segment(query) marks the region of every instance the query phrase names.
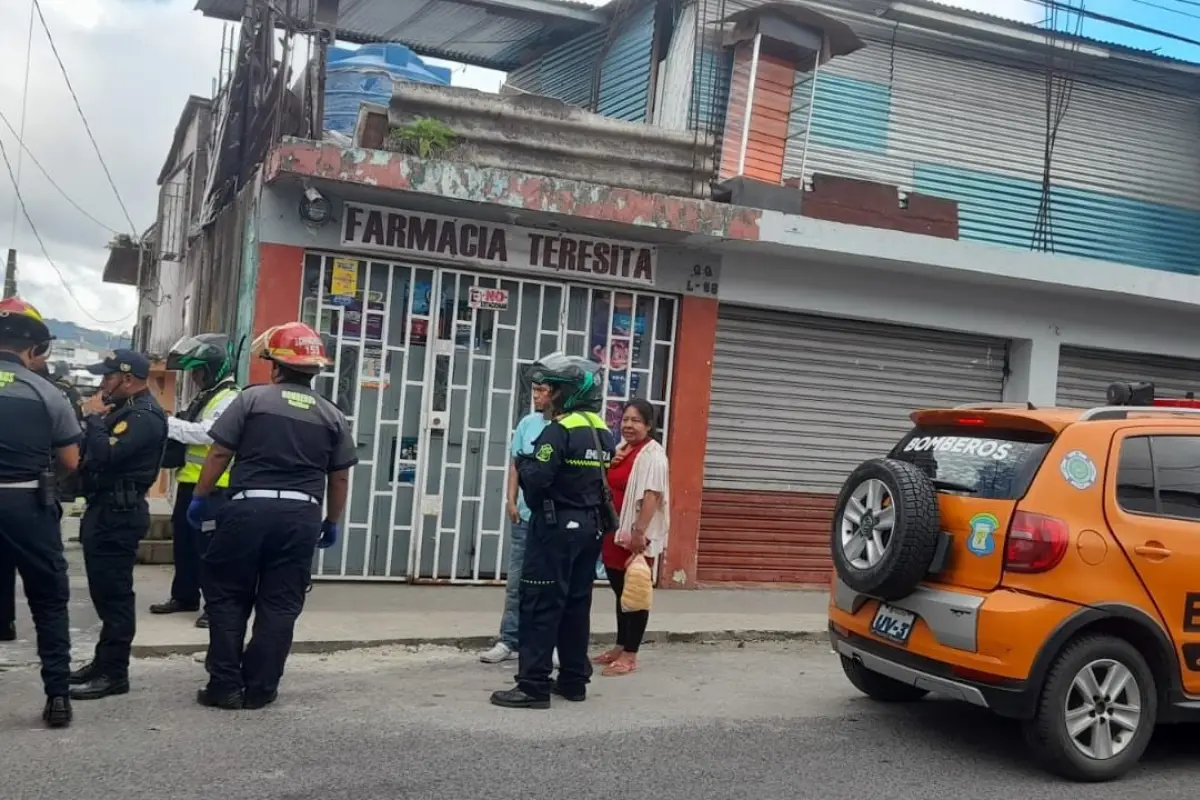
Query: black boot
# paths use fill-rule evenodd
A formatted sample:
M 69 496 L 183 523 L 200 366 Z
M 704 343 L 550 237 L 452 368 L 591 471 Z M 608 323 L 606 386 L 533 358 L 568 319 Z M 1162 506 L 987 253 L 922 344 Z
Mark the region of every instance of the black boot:
M 15 641 L 17 637 L 16 631 L 15 622 L 10 622 L 6 624 L 0 623 L 0 642 L 8 642 Z
M 131 689 L 127 678 L 114 678 L 102 675 L 97 675 L 89 681 L 72 689 L 70 695 L 72 699 L 80 701 L 94 700 L 117 695 L 127 694 Z
M 520 689 L 495 691 L 490 698 L 490 702 L 494 705 L 506 708 L 543 710 L 551 707 L 550 697 L 538 698 L 528 694 Z
M 241 709 L 244 705 L 244 697 L 242 691 L 237 691 L 225 693 L 215 693 L 206 687 L 197 691 L 196 700 L 202 706 L 227 710 Z
M 561 697 L 571 702 L 582 702 L 586 700 L 586 689 L 576 689 L 572 687 L 565 688 L 556 681 L 552 686 L 551 693 Z
M 199 610 L 199 603 L 193 604 L 184 604 L 173 597 L 167 601 L 162 603 L 151 605 L 149 610 L 151 614 L 161 615 L 185 612 L 194 612 Z
M 69 726 L 73 719 L 73 715 L 70 700 L 67 696 L 58 695 L 47 698 L 43 713 L 42 718 L 48 728 L 64 728 Z
M 201 629 L 209 629 L 209 618 L 207 612 L 203 612 L 197 619 L 195 623 L 195 627 Z
M 99 672 L 94 663 L 90 662 L 82 667 L 71 672 L 69 676 L 69 681 L 72 686 L 77 686 L 85 684 L 91 681 L 98 676 Z
M 244 699 L 243 708 L 249 710 L 256 710 L 261 709 L 275 702 L 278 698 L 278 691 L 273 691 L 266 694 L 262 694 L 247 692 Z

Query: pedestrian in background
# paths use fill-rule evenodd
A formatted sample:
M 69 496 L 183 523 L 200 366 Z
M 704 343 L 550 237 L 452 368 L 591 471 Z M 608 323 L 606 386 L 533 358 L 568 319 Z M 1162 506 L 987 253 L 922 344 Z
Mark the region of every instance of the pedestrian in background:
M 665 449 L 653 438 L 655 415 L 653 405 L 641 398 L 635 398 L 625 405 L 621 425 L 622 443 L 618 448 L 608 472 L 608 480 L 620 518 L 618 532 L 604 536 L 601 557 L 609 581 L 616 598 L 617 634 L 615 647 L 595 658 L 594 663 L 606 665 L 601 676 L 627 676 L 637 669 L 638 652 L 648 624 L 649 611 L 622 611 L 621 599 L 627 567 L 634 558 L 657 558 L 666 544 L 669 526 L 669 469 Z
M 493 664 L 518 658 L 519 588 L 531 513 L 520 488 L 516 465 L 518 456 L 533 454 L 533 444 L 548 423 L 545 414 L 549 398 L 549 387 L 543 384 L 532 384 L 532 410 L 519 421 L 511 437 L 508 482 L 507 514 L 511 523 L 511 533 L 508 561 L 505 602 L 500 629 L 500 638 L 493 647 L 480 656 L 481 662 Z
M 108 359 L 87 369 L 102 378 L 99 388 L 83 405 L 85 423 L 82 471 L 83 488 L 87 505 L 81 524 L 81 539 L 90 596 L 102 626 L 92 661 L 71 674 L 73 699 L 92 700 L 129 692 L 130 652 L 136 629 L 134 570 L 139 544 L 149 530 L 150 517 L 146 494 L 157 479 L 167 436 L 167 417 L 146 386 L 151 363 L 144 354 L 119 348 Z
M 66 471 L 78 467 L 81 433 L 74 410 L 60 393 L 29 369 L 34 349 L 47 346 L 52 337 L 38 310 L 16 297 L 0 300 L 0 540 L 0 575 L 19 570 L 36 631 L 42 681 L 47 699 L 42 720 L 50 727 L 67 727 L 73 719 L 68 695 L 70 668 L 69 583 L 52 476 L 47 467 L 53 454 Z

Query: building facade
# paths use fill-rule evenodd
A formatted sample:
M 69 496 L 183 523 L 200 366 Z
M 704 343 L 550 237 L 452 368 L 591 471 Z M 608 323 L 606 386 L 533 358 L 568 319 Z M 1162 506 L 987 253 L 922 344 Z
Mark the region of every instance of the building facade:
M 1200 346 L 1187 334 L 1200 309 L 1195 233 L 1198 104 L 1185 90 L 1196 67 L 1098 42 L 1050 39 L 1043 30 L 926 3 L 855 0 L 807 4 L 826 35 L 815 51 L 771 35 L 754 14 L 727 23 L 721 46 L 701 31 L 745 7 L 625 2 L 609 9 L 610 18 L 511 68 L 506 101 L 441 87 L 402 89 L 382 127 L 395 126 L 419 102 L 447 121 L 462 150 L 419 157 L 362 137 L 352 146 L 287 138 L 274 146 L 257 178 L 240 277 L 243 334 L 298 317 L 318 326 L 337 360 L 320 385 L 352 418 L 360 448 L 344 542 L 322 554 L 316 570 L 322 577 L 479 583 L 503 577 L 505 446 L 512 424 L 528 406 L 521 368 L 554 349 L 594 357 L 606 366 L 607 413 L 635 394 L 657 405 L 671 462 L 672 526 L 658 575 L 662 586 L 826 580 L 833 495 L 857 462 L 885 453 L 904 434 L 913 408 L 996 401 L 1099 406 L 1112 379 L 1153 380 L 1168 394 L 1200 385 Z M 662 146 L 664 168 L 633 183 L 618 162 L 582 145 L 555 150 L 550 116 L 586 128 L 596 141 L 623 141 L 626 163 Z M 1076 84 L 1047 155 L 1045 58 L 1070 48 Z M 716 192 L 671 165 L 683 139 L 708 142 L 693 153 L 721 182 Z M 329 202 L 333 219 L 317 225 L 296 212 L 313 189 Z M 593 110 L 529 117 L 546 96 Z

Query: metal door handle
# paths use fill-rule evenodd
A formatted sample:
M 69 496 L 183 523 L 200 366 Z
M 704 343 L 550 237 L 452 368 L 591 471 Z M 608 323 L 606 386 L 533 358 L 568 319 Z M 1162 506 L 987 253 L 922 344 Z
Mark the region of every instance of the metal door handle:
M 1152 542 L 1134 548 L 1135 553 L 1148 558 L 1157 559 L 1164 559 L 1172 556 L 1172 551 L 1164 547 L 1160 543 Z

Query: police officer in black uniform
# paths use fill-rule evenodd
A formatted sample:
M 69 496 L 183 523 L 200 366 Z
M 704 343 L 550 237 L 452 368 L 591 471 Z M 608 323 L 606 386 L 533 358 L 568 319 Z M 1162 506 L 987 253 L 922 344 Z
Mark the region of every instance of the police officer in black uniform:
M 274 702 L 292 642 L 295 622 L 301 612 L 315 548 L 334 545 L 348 490 L 349 471 L 358 461 L 351 428 L 341 411 L 311 388 L 313 378 L 328 362 L 321 337 L 308 326 L 296 321 L 267 330 L 252 346 L 254 354 L 272 361 L 272 383 L 245 388 L 209 430 L 213 443 L 193 495 L 189 516 L 195 526 L 207 516 L 206 504 L 216 482 L 233 458 L 228 500 L 217 513 L 217 526 L 203 558 L 202 583 L 209 616 L 208 684 L 197 693 L 197 702 L 208 707 L 258 709 Z M 252 611 L 256 619 L 250 643 L 244 644 L 247 623 Z
M 64 396 L 75 410 L 78 421 L 82 427 L 81 398 L 78 391 L 70 381 L 63 376 L 51 375 L 46 362 L 51 351 L 51 341 L 45 341 L 32 349 L 28 369 L 48 381 Z M 8 569 L 0 569 L 0 642 L 16 640 L 15 614 L 16 606 L 16 570 L 14 566 Z M 61 520 L 61 502 L 65 500 L 74 501 L 78 495 L 78 471 L 66 469 L 52 457 L 50 466 L 57 472 L 59 501 L 56 506 Z
M 603 474 L 615 451 L 614 439 L 599 414 L 603 400 L 600 365 L 586 359 L 555 353 L 534 364 L 528 373 L 532 382 L 550 386 L 553 419 L 534 443 L 532 454 L 519 456 L 516 463 L 521 489 L 532 512 L 520 585 L 519 664 L 516 689 L 497 691 L 491 697 L 492 704 L 512 708 L 549 709 L 551 692 L 576 702 L 584 700 L 592 669 L 588 654 L 592 592 L 603 531 L 614 530 L 617 522 Z M 550 680 L 555 646 L 559 657 L 558 680 Z
M 84 403 L 85 431 L 82 478 L 87 507 L 81 523 L 81 537 L 91 600 L 103 625 L 92 661 L 72 674 L 72 698 L 83 701 L 129 692 L 128 672 L 131 646 L 137 628 L 133 575 L 139 543 L 149 530 L 150 518 L 146 494 L 157 478 L 167 435 L 167 417 L 147 388 L 150 364 L 145 355 L 129 350 L 117 350 L 107 360 L 88 368 L 91 373 L 103 376 L 98 392 Z
M 49 342 L 52 337 L 38 311 L 16 297 L 0 300 L 0 426 L 0 573 L 19 570 L 35 626 L 43 682 L 47 699 L 42 718 L 51 728 L 70 725 L 72 714 L 69 697 L 70 647 L 68 608 L 70 592 L 55 496 L 54 475 L 48 468 L 52 452 L 56 452 L 58 463 L 70 471 L 78 466 L 81 435 L 75 413 L 61 394 L 29 369 L 34 349 Z

